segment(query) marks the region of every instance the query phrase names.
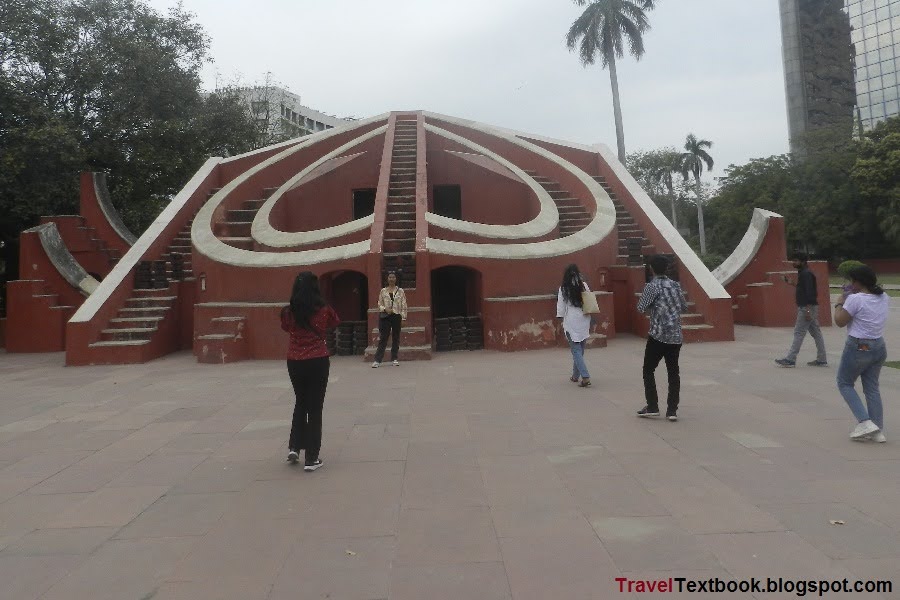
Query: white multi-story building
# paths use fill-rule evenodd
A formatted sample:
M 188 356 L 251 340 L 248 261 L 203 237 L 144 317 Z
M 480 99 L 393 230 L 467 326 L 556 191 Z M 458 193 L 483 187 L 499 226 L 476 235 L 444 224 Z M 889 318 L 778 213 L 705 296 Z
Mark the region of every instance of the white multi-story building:
M 238 92 L 248 104 L 251 114 L 267 137 L 272 141 L 301 136 L 344 125 L 353 119 L 343 119 L 317 111 L 302 104 L 300 96 L 278 86 L 256 86 L 254 87 L 240 88 Z

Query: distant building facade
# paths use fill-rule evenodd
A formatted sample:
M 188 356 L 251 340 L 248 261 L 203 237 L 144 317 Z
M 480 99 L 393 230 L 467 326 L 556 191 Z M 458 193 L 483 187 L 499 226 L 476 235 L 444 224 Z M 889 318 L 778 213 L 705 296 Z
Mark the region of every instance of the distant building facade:
M 826 128 L 845 127 L 849 138 L 852 131 L 856 98 L 853 63 L 854 59 L 850 24 L 844 9 L 844 0 L 780 0 L 783 52 L 789 133 L 792 151 L 797 151 L 810 133 Z
M 266 138 L 265 142 L 270 143 L 281 140 L 298 137 L 344 125 L 353 120 L 339 118 L 317 111 L 302 104 L 300 96 L 278 86 L 257 86 L 238 89 L 238 92 L 248 105 L 251 114 L 256 120 L 262 133 Z
M 851 28 L 851 40 L 855 47 L 855 76 L 858 113 L 857 117 L 865 130 L 871 129 L 879 121 L 900 114 L 900 87 L 897 82 L 900 69 L 900 0 L 846 0 L 846 8 Z
M 789 132 L 792 151 L 797 151 L 809 134 L 825 129 L 846 129 L 848 137 L 853 130 L 868 130 L 883 119 L 900 114 L 900 88 L 897 75 L 900 70 L 900 0 L 780 0 L 782 39 Z

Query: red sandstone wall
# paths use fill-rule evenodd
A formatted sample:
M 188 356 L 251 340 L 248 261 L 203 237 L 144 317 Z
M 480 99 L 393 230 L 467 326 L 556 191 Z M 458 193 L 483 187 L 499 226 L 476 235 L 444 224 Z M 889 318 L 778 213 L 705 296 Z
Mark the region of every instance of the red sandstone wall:
M 482 168 L 459 157 L 439 149 L 443 145 L 447 145 L 448 140 L 435 135 L 428 135 L 428 145 L 431 150 L 427 153 L 428 167 L 428 210 L 433 211 L 433 188 L 438 185 L 459 185 L 461 189 L 462 220 L 478 223 L 504 225 L 525 223 L 536 217 L 539 211 L 539 203 L 536 196 L 528 186 L 497 173 Z
M 119 235 L 117 231 L 113 229 L 100 206 L 94 183 L 94 174 L 90 172 L 82 172 L 80 178 L 80 213 L 85 219 L 87 225 L 95 229 L 95 235 L 109 247 L 118 250 L 122 256 L 130 249 L 131 245 Z
M 376 138 L 350 151 L 351 153 L 366 152 L 366 154 L 344 164 L 338 168 L 322 175 L 285 194 L 273 209 L 270 221 L 276 229 L 283 231 L 310 231 L 347 223 L 353 219 L 353 191 L 357 189 L 376 188 L 378 184 L 380 151 L 382 146 L 382 139 Z

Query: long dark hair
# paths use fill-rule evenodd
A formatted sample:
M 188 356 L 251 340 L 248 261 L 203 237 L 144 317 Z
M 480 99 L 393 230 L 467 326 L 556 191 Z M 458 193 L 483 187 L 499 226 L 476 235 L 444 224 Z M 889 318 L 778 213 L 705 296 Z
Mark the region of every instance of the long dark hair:
M 584 289 L 583 282 L 583 278 L 576 264 L 571 264 L 565 269 L 561 285 L 562 295 L 565 302 L 579 308 L 583 308 L 583 303 L 581 294 Z
M 292 315 L 297 326 L 305 329 L 312 330 L 309 318 L 325 305 L 319 286 L 317 276 L 309 271 L 300 272 L 294 282 L 291 294 L 289 306 Z
M 850 270 L 847 276 L 851 281 L 855 281 L 863 285 L 874 295 L 881 295 L 885 292 L 877 283 L 877 275 L 871 267 L 864 265 L 860 265 Z

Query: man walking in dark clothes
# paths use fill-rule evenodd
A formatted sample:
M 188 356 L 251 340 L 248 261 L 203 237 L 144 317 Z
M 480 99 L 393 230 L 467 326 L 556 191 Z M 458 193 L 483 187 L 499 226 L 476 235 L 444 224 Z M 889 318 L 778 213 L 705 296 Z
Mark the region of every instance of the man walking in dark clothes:
M 659 416 L 658 399 L 655 377 L 655 371 L 661 360 L 665 360 L 668 378 L 668 392 L 666 417 L 671 421 L 676 421 L 680 390 L 680 377 L 679 356 L 683 341 L 681 321 L 681 314 L 687 311 L 687 307 L 680 284 L 668 278 L 665 274 L 669 265 L 668 258 L 656 254 L 648 261 L 655 277 L 645 287 L 638 303 L 637 310 L 642 313 L 649 313 L 650 325 L 643 365 L 643 378 L 645 390 L 646 406 L 637 412 L 638 417 L 652 417 Z
M 783 358 L 774 361 L 780 367 L 790 368 L 795 367 L 798 354 L 808 330 L 815 342 L 817 350 L 817 359 L 806 364 L 810 366 L 827 366 L 826 351 L 824 341 L 818 321 L 818 314 L 817 283 L 815 275 L 808 268 L 808 255 L 802 254 L 796 254 L 792 264 L 798 271 L 796 286 L 796 293 L 797 315 L 794 332 L 793 342 L 787 355 Z M 785 282 L 791 283 L 786 276 Z

